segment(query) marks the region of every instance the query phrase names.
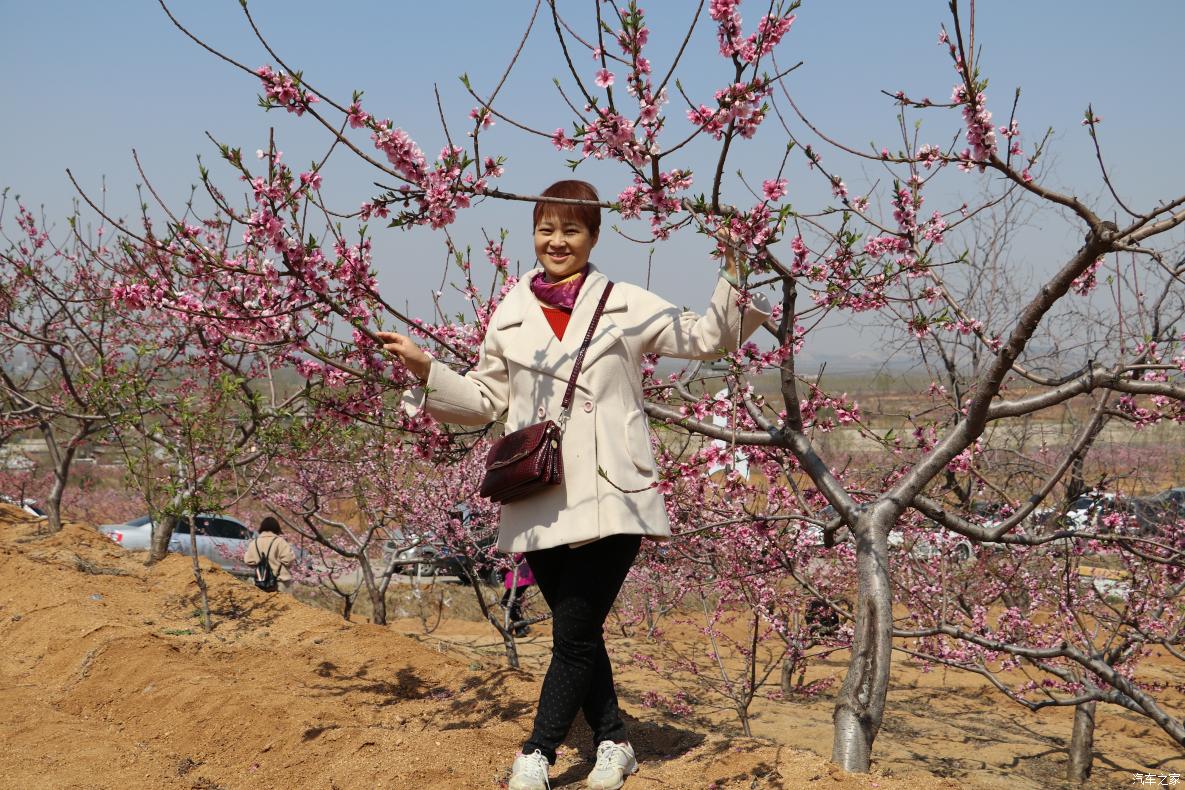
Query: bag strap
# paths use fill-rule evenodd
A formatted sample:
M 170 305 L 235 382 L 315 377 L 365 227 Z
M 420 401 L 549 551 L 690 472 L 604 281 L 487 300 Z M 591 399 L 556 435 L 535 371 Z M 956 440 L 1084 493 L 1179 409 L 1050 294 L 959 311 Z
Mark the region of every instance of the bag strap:
M 561 405 L 561 420 L 566 423 L 566 416 L 569 411 L 574 396 L 576 379 L 582 367 L 585 356 L 591 342 L 593 335 L 614 285 L 613 281 L 609 281 L 604 289 L 574 363 L 572 372 Z
M 261 562 L 270 564 L 270 550 L 273 546 L 275 541 L 269 542 L 269 546 L 261 556 L 262 557 Z M 257 554 L 259 554 L 258 544 L 261 536 L 257 536 L 255 543 Z

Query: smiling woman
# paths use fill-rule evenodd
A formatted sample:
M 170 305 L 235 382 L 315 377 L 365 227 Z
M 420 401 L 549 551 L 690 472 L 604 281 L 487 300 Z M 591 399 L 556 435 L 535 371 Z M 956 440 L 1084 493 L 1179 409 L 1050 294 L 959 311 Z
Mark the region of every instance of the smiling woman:
M 600 212 L 596 206 L 553 202 L 545 203 L 536 203 L 533 214 L 535 255 L 546 272 L 547 281 L 556 282 L 575 276 L 583 271 L 599 238 Z M 598 202 L 599 197 L 595 189 L 587 182 L 572 180 L 558 181 L 543 191 L 542 197 Z
M 642 390 L 641 361 L 648 353 L 688 359 L 714 359 L 739 347 L 769 315 L 768 302 L 758 294 L 747 303 L 732 283 L 736 264 L 726 247 L 726 264 L 704 316 L 683 310 L 642 288 L 626 283 L 614 284 L 588 260 L 598 240 L 600 214 L 596 189 L 581 181 L 560 181 L 544 190 L 534 209 L 534 250 L 540 264 L 510 290 L 491 316 L 476 367 L 463 375 L 433 361 L 406 336 L 379 332 L 387 351 L 398 354 L 412 371 L 426 380 L 426 389 L 410 395 L 408 408 L 425 409 L 441 422 L 478 426 L 504 417 L 506 434 L 552 418 L 562 426 L 562 481 L 502 505 L 498 549 L 523 554 L 553 615 L 553 655 L 540 694 L 533 730 L 514 761 L 509 790 L 541 790 L 547 787 L 547 772 L 576 715 L 583 711 L 599 747 L 587 787 L 615 789 L 638 767 L 618 705 L 602 627 L 644 538 L 665 540 L 671 533 L 652 453 Z

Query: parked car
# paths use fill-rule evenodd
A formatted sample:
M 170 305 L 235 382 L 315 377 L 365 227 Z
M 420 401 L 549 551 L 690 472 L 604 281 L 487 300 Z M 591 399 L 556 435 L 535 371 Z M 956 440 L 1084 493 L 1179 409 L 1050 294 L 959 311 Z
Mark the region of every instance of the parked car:
M 499 584 L 503 581 L 500 564 L 489 556 L 487 549 L 494 543 L 496 536 L 491 535 L 476 542 L 478 558 L 475 562 L 463 552 L 457 551 L 445 544 L 423 540 L 405 538 L 401 532 L 396 532 L 383 546 L 384 563 L 391 563 L 393 573 L 419 578 L 446 576 L 460 583 L 468 583 L 468 573 L 472 572 L 477 578 L 490 584 Z
M 476 559 L 472 559 L 464 549 L 438 541 L 427 540 L 419 536 L 409 538 L 397 529 L 383 545 L 384 561 L 392 563 L 393 572 L 416 577 L 447 576 L 461 583 L 468 583 L 470 574 L 482 581 L 495 585 L 502 583 L 502 564 L 490 550 L 496 540 L 496 533 L 492 532 L 476 540 L 474 546 Z M 463 525 L 468 525 L 471 511 L 461 503 L 451 515 Z
M 938 526 L 934 524 L 934 532 L 917 537 L 910 545 L 906 546 L 905 536 L 899 531 L 894 530 L 889 533 L 888 540 L 889 546 L 895 548 L 906 548 L 911 556 L 921 559 L 926 559 L 940 555 L 948 556 L 960 563 L 971 560 L 975 555 L 975 548 L 970 540 L 954 533 L 943 535 Z
M 1129 498 L 1121 504 L 1120 509 L 1134 517 L 1135 529 L 1142 535 L 1153 535 L 1164 527 L 1185 519 L 1185 487 L 1175 487 L 1156 494 Z
M 1074 500 L 1061 512 L 1055 509 L 1043 509 L 1041 521 L 1048 528 L 1078 531 L 1091 529 L 1109 531 L 1102 521 L 1104 517 L 1117 513 L 1126 517 L 1117 529 L 1132 530 L 1145 535 L 1153 533 L 1162 526 L 1185 518 L 1185 487 L 1175 487 L 1155 494 L 1121 498 L 1112 492 L 1090 491 Z
M 8 496 L 0 494 L 0 501 L 13 505 L 20 508 L 25 512 L 38 518 L 44 518 L 48 516 L 45 511 L 37 506 L 36 500 L 25 498 L 19 500 Z
M 442 557 L 440 566 L 443 573 L 455 577 L 462 583 L 467 583 L 470 573 L 479 580 L 494 585 L 500 585 L 503 580 L 503 568 L 497 557 L 491 555 L 490 549 L 496 541 L 496 532 L 475 541 L 476 560 L 463 553 L 448 553 Z
M 1079 566 L 1079 578 L 1081 582 L 1090 587 L 1101 597 L 1105 600 L 1118 603 L 1127 600 L 1131 593 L 1132 588 L 1130 576 L 1122 570 L 1083 566 Z
M 234 517 L 223 514 L 200 514 L 193 518 L 198 556 L 203 556 L 229 572 L 239 575 L 249 575 L 252 571 L 241 561 L 248 542 L 256 536 L 247 526 Z M 129 550 L 146 550 L 150 547 L 154 523 L 150 516 L 143 516 L 122 524 L 99 525 L 98 530 Z M 189 521 L 183 519 L 176 525 L 169 542 L 168 550 L 189 556 L 192 552 Z
M 121 524 L 104 524 L 97 527 L 98 531 L 106 535 L 126 549 L 136 551 L 149 549 L 151 544 L 152 522 L 150 516 L 143 516 Z
M 382 549 L 384 566 L 389 564 L 393 573 L 421 578 L 437 576 L 442 548 L 419 538 L 406 538 L 401 531 L 396 530 L 384 543 Z
M 910 555 L 922 559 L 933 557 L 941 553 L 947 553 L 958 562 L 970 560 L 976 553 L 971 541 L 960 536 L 952 540 L 941 538 L 935 539 L 929 535 L 919 536 L 908 547 Z M 803 526 L 802 532 L 808 545 L 823 545 L 823 528 L 813 524 Z M 891 530 L 888 536 L 888 545 L 892 548 L 900 549 L 905 547 L 905 536 L 898 530 Z M 845 526 L 841 526 L 836 532 L 836 542 L 853 541 L 851 533 Z M 941 533 L 941 527 L 930 522 L 933 531 L 932 535 L 936 536 Z M 830 517 L 831 511 L 829 507 L 822 512 L 825 517 Z
M 1076 531 L 1098 528 L 1100 519 L 1104 516 L 1120 508 L 1121 504 L 1114 493 L 1101 491 L 1090 491 L 1071 502 L 1061 517 L 1056 519 L 1054 523 L 1056 527 Z

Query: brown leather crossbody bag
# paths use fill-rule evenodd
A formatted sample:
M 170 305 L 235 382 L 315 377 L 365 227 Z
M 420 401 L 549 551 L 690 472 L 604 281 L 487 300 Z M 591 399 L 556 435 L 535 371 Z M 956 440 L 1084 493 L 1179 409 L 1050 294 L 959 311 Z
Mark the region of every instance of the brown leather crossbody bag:
M 575 390 L 575 384 L 583 363 L 584 358 L 613 286 L 610 281 L 604 289 L 574 363 L 573 368 L 562 402 L 558 423 L 549 419 L 518 430 L 506 435 L 493 444 L 486 458 L 486 470 L 479 495 L 503 504 L 518 499 L 563 482 L 562 448 L 561 444 L 563 429 L 567 422 Z

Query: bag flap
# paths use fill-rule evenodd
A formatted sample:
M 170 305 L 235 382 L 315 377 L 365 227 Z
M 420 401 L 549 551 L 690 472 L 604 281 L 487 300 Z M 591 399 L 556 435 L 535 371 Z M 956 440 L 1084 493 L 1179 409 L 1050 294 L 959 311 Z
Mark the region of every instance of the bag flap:
M 548 420 L 519 430 L 505 436 L 493 444 L 487 456 L 486 463 L 487 470 L 497 469 L 513 464 L 537 451 L 541 445 L 557 428 L 553 421 Z

